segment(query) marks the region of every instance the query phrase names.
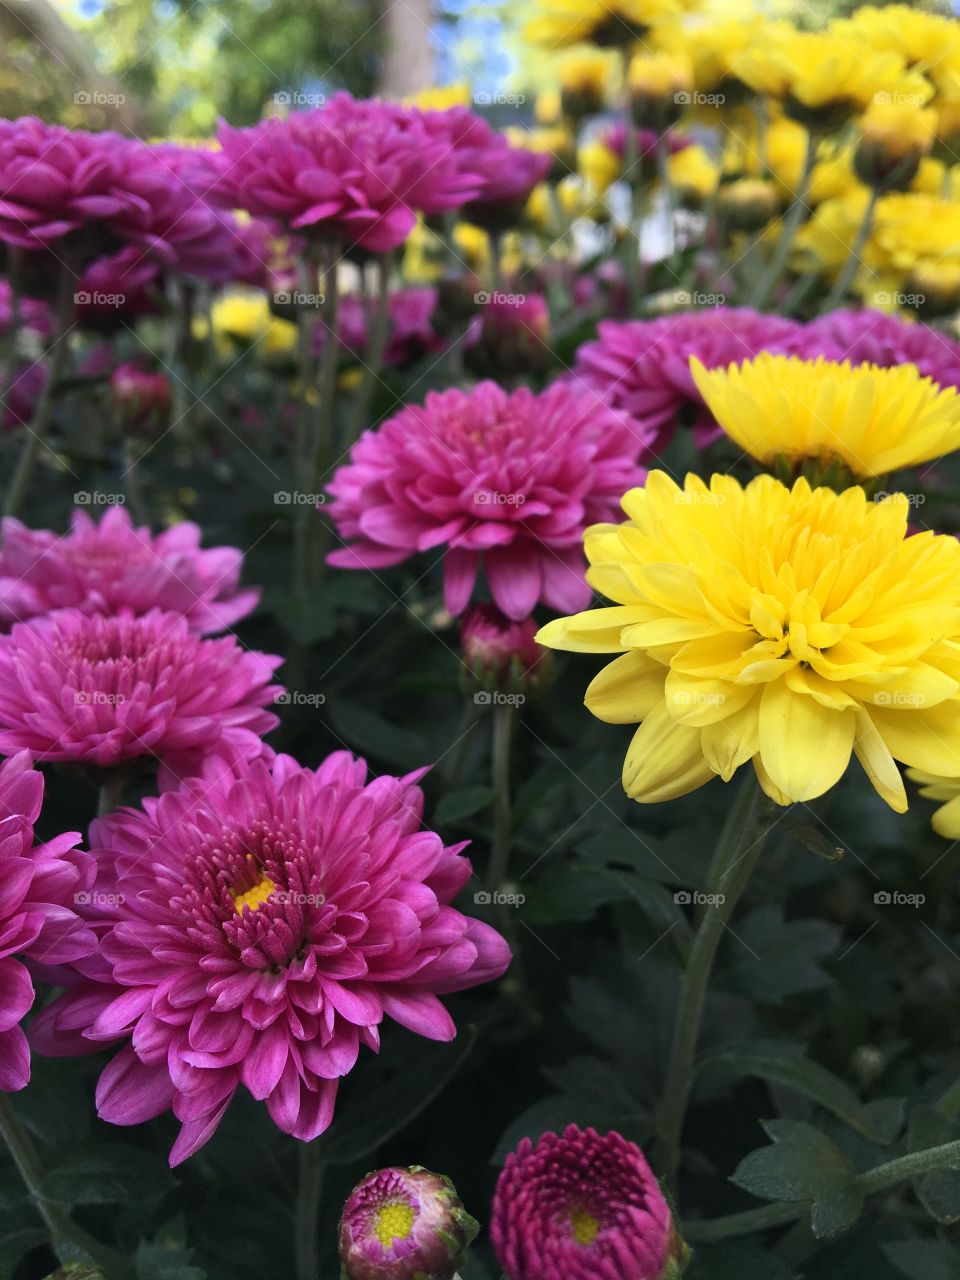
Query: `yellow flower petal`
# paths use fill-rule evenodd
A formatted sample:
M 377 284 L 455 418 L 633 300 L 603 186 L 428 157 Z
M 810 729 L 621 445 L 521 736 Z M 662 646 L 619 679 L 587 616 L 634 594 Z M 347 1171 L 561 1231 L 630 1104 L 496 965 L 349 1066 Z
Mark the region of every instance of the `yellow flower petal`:
M 713 774 L 704 759 L 700 744 L 700 730 L 677 724 L 662 703 L 648 715 L 633 737 L 624 762 L 623 773 L 623 786 L 629 796 L 641 803 L 658 803 L 687 794 L 705 783 Z
M 825 709 L 811 697 L 794 693 L 782 680 L 766 686 L 762 695 L 759 718 L 760 754 L 763 766 L 775 786 L 795 802 L 812 800 L 834 786 L 848 766 L 854 739 L 855 717 L 853 710 L 833 711 Z

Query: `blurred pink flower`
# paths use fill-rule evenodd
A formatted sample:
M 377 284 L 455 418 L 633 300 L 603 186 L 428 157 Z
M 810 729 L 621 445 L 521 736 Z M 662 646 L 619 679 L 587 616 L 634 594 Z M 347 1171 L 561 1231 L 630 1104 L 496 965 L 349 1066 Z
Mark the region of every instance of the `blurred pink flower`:
M 634 461 L 642 445 L 628 421 L 593 393 L 557 384 L 538 395 L 524 387 L 510 394 L 492 382 L 482 382 L 468 393 L 456 389 L 429 394 L 424 406 L 407 406 L 376 430 L 364 433 L 330 485 L 329 513 L 347 546 L 330 553 L 329 562 L 342 568 L 373 569 L 398 564 L 416 553 L 444 546 L 445 606 L 456 616 L 469 604 L 482 563 L 494 602 L 510 619 L 523 620 L 540 601 L 564 613 L 585 608 L 592 594 L 586 582 L 581 536 L 587 525 L 616 518 L 621 495 L 645 477 Z
M 442 349 L 445 343 L 431 323 L 438 304 L 437 290 L 429 286 L 394 290 L 389 299 L 389 325 L 384 356 L 385 365 L 400 367 L 425 355 Z M 363 359 L 367 349 L 368 333 L 367 312 L 362 298 L 354 294 L 347 294 L 338 301 L 338 335 L 342 346 L 354 356 Z M 319 324 L 315 330 L 315 346 L 318 351 L 322 349 L 325 331 Z
M 201 776 L 175 791 L 95 822 L 91 828 L 102 908 L 91 914 L 102 936 L 98 954 L 77 966 L 89 978 L 42 1013 L 33 1026 L 39 1051 L 57 1055 L 96 1051 L 104 1042 L 130 1041 L 103 1071 L 97 1091 L 98 1114 L 109 1123 L 138 1124 L 172 1107 L 183 1127 L 170 1155 L 172 1165 L 186 1159 L 211 1137 L 239 1086 L 264 1101 L 278 1128 L 308 1142 L 332 1122 L 338 1080 L 354 1067 L 361 1044 L 377 1052 L 384 1016 L 429 1039 L 451 1040 L 456 1028 L 438 996 L 499 978 L 509 964 L 509 947 L 496 931 L 449 906 L 471 874 L 460 844 L 446 848 L 438 835 L 421 829 L 423 795 L 416 783 L 424 771 L 366 782 L 366 764 L 341 751 L 312 771 L 285 756 L 243 767 L 212 758 Z
M 682 1247 L 675 1232 L 671 1211 L 640 1149 L 614 1131 L 603 1135 L 571 1125 L 560 1135 L 546 1132 L 534 1146 L 528 1137 L 509 1155 L 497 1183 L 492 1210 L 491 1233 L 497 1258 L 510 1280 L 662 1280 L 672 1256 L 679 1256 Z
M 34 847 L 34 825 L 40 813 L 44 790 L 43 776 L 33 768 L 30 756 L 25 750 L 0 764 L 0 926 L 3 939 L 0 958 L 0 1090 L 7 1092 L 22 1089 L 30 1080 L 30 1055 L 26 1037 L 19 1023 L 34 1004 L 34 986 L 23 960 L 48 967 L 74 962 L 94 952 L 97 940 L 91 928 L 76 915 L 75 904 L 92 886 L 95 870 L 92 858 L 74 849 L 81 839 L 78 832 L 65 833 Z
M 749 308 L 717 307 L 695 311 L 680 312 L 649 320 L 605 321 L 598 326 L 598 338 L 579 347 L 571 379 L 574 385 L 586 386 L 608 399 L 611 405 L 627 413 L 648 434 L 651 455 L 667 445 L 684 412 L 689 413 L 701 447 L 722 434 L 705 406 L 689 370 L 690 357 L 695 356 L 708 368 L 750 359 L 761 350 L 782 351 L 797 335 L 800 325 L 781 316 L 760 314 Z
M 424 127 L 422 112 L 386 102 L 359 100 L 346 93 L 337 93 L 324 107 L 280 118 L 271 118 L 244 130 L 220 124 L 220 177 L 215 193 L 219 202 L 283 222 L 287 227 L 374 252 L 382 252 L 402 245 L 414 225 L 417 212 L 432 214 L 456 208 L 476 194 L 481 185 L 480 179 L 466 170 L 445 136 L 434 136 Z
M 278 717 L 265 709 L 283 689 L 269 682 L 282 658 L 243 650 L 234 638 L 204 639 L 192 633 L 184 617 L 155 610 L 139 617 L 86 615 L 71 608 L 14 625 L 9 635 L 0 638 L 0 755 L 28 748 L 36 758 L 109 768 L 134 760 L 158 761 L 174 777 L 195 771 L 204 757 L 225 743 L 251 758 L 261 749 L 260 737 L 278 724 Z
M 89 613 L 109 614 L 121 609 L 140 615 L 154 608 L 184 615 L 192 630 L 205 634 L 226 630 L 257 606 L 259 589 L 238 587 L 244 557 L 236 547 L 200 548 L 201 527 L 185 520 L 154 536 L 147 527 L 136 528 L 126 510 L 118 506 L 109 508 L 98 523 L 80 509 L 73 513 L 70 532 L 63 537 L 49 530 L 32 530 L 13 518 L 4 519 L 0 528 L 0 626 L 60 608 L 74 607 Z
M 960 387 L 960 343 L 945 333 L 931 328 L 923 322 L 909 322 L 892 315 L 867 309 L 832 311 L 798 328 L 795 337 L 787 347 L 788 352 L 810 360 L 820 355 L 829 360 L 874 364 L 885 368 L 907 363 L 915 364 L 922 375 L 945 387 Z

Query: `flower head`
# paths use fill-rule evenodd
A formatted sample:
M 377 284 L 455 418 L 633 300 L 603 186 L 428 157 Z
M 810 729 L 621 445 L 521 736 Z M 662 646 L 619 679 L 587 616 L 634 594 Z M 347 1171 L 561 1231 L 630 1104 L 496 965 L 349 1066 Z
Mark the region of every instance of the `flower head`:
M 729 436 L 748 453 L 768 466 L 813 464 L 827 467 L 837 460 L 855 477 L 876 477 L 938 457 L 960 447 L 960 396 L 954 388 L 941 388 L 910 364 L 892 368 L 799 358 L 765 352 L 741 364 L 707 371 L 695 358 L 690 362 L 694 379 L 710 411 Z
M 532 618 L 516 622 L 506 617 L 494 605 L 484 603 L 475 606 L 465 615 L 461 628 L 461 645 L 463 660 L 471 675 L 482 685 L 501 688 L 523 685 L 551 655 L 535 642 L 536 624 Z
M 451 1181 L 420 1167 L 402 1168 L 392 1167 L 369 1174 L 353 1189 L 345 1204 L 340 1224 L 339 1250 L 344 1280 L 445 1280 L 453 1280 L 467 1248 L 478 1233 L 478 1224 L 465 1210 Z
M 438 835 L 421 829 L 423 795 L 416 783 L 423 772 L 368 781 L 365 763 L 338 752 L 313 771 L 284 756 L 244 765 L 211 758 L 202 773 L 178 789 L 93 823 L 90 834 L 99 864 L 96 924 L 103 938 L 98 956 L 82 969 L 89 979 L 42 1013 L 33 1032 L 41 1052 L 60 1054 L 88 1052 L 101 1043 L 128 1042 L 102 1073 L 97 1092 L 98 1113 L 111 1124 L 137 1124 L 171 1107 L 183 1125 L 170 1159 L 180 1163 L 208 1140 L 240 1086 L 264 1102 L 278 1128 L 308 1142 L 331 1123 L 338 1080 L 353 1068 L 361 1045 L 377 1051 L 384 1016 L 431 1040 L 451 1040 L 456 1028 L 438 996 L 494 980 L 506 970 L 510 950 L 498 933 L 449 905 L 471 875 L 461 844 L 446 848 Z
M 482 182 L 467 167 L 445 130 L 428 128 L 430 117 L 447 117 L 463 109 L 432 113 L 383 102 L 358 100 L 339 92 L 323 108 L 265 120 L 251 128 L 235 129 L 222 123 L 219 134 L 222 150 L 217 197 L 228 204 L 276 220 L 293 229 L 378 253 L 402 245 L 416 222 L 416 212 L 437 213 L 460 206 L 479 192 Z
M 861 181 L 881 191 L 906 190 L 917 174 L 921 159 L 932 150 L 937 127 L 937 113 L 932 109 L 922 109 L 913 104 L 880 99 L 872 102 L 860 122 L 860 139 L 854 155 L 854 169 Z
M 121 428 L 126 433 L 159 434 L 169 422 L 172 402 L 171 386 L 168 377 L 163 372 L 150 372 L 134 362 L 125 362 L 116 368 L 110 377 L 110 389 L 113 408 Z
M 624 496 L 627 523 L 593 528 L 586 539 L 590 583 L 616 605 L 553 622 L 539 632 L 538 642 L 554 648 L 623 654 L 593 679 L 585 703 L 598 718 L 614 723 L 641 722 L 624 763 L 624 786 L 630 796 L 647 804 L 689 793 L 716 774 L 728 781 L 739 766 L 752 762 L 765 792 L 780 804 L 811 800 L 834 786 L 855 753 L 878 793 L 898 812 L 907 808 L 904 788 L 894 760 L 940 773 L 960 772 L 960 649 L 960 542 L 927 532 L 907 537 L 908 501 L 899 493 L 873 503 L 859 487 L 837 494 L 799 479 L 790 490 L 768 475 L 742 487 L 730 476 L 714 475 L 709 484 L 689 475 L 682 490 L 663 472 L 651 472 L 645 487 Z
M 792 339 L 798 326 L 782 317 L 760 314 L 749 308 L 716 307 L 708 310 L 681 312 L 647 321 L 601 322 L 597 339 L 579 347 L 574 370 L 577 380 L 605 396 L 614 407 L 629 413 L 649 439 L 653 453 L 668 443 L 682 415 L 688 410 L 702 442 L 717 434 L 715 425 L 704 409 L 702 395 L 690 371 L 690 356 L 696 356 L 707 368 L 725 364 L 734 355 L 747 360 L 769 346 L 774 349 Z
M 810 359 L 820 355 L 831 361 L 892 367 L 908 364 L 916 366 L 920 374 L 942 387 L 960 388 L 960 343 L 946 334 L 923 323 L 914 323 L 867 308 L 859 310 L 838 310 L 829 312 L 796 330 L 796 340 L 790 347 L 790 353 Z
M 568 52 L 559 63 L 557 72 L 560 86 L 562 110 L 567 115 L 576 120 L 603 110 L 617 73 L 617 57 L 612 51 L 588 47 Z
M 88 890 L 94 878 L 94 864 L 87 855 L 74 850 L 80 839 L 79 832 L 65 833 L 44 844 L 34 845 L 34 825 L 40 813 L 44 789 L 43 776 L 33 768 L 29 754 L 22 751 L 0 764 L 0 921 L 4 936 L 3 956 L 0 960 L 0 1091 L 14 1091 L 25 1087 L 30 1078 L 30 1055 L 26 1037 L 19 1024 L 34 1003 L 34 987 L 23 960 L 46 966 L 66 964 L 90 955 L 96 948 L 96 935 L 76 914 L 74 902 Z
M 908 769 L 907 774 L 909 779 L 919 785 L 920 795 L 928 799 L 940 802 L 940 807 L 936 809 L 931 818 L 932 829 L 946 839 L 955 840 L 960 836 L 960 775 L 947 777 L 917 769 Z
M 603 47 L 628 46 L 648 32 L 652 25 L 679 15 L 686 6 L 681 0 L 539 0 L 539 10 L 525 28 L 525 39 L 555 49 L 586 42 Z
M 491 1232 L 498 1261 L 511 1280 L 664 1280 L 677 1272 L 671 1266 L 683 1252 L 667 1203 L 640 1149 L 616 1132 L 604 1134 L 570 1125 L 562 1134 L 545 1133 L 534 1146 L 527 1137 L 508 1157 L 496 1187 L 492 1212 Z
M 460 614 L 469 602 L 482 564 L 494 602 L 510 619 L 523 620 L 541 600 L 557 610 L 589 601 L 581 549 L 582 529 L 613 511 L 622 488 L 644 474 L 633 462 L 643 443 L 623 416 L 603 404 L 595 394 L 556 384 L 538 395 L 524 387 L 510 394 L 492 382 L 483 382 L 468 393 L 457 390 L 429 394 L 423 406 L 408 406 L 377 430 L 364 433 L 330 486 L 329 514 L 347 546 L 330 554 L 330 562 L 342 568 L 378 568 L 401 563 L 415 553 L 445 546 L 445 600 L 451 614 Z
M 111 507 L 98 523 L 80 509 L 73 513 L 70 532 L 64 537 L 49 530 L 31 530 L 13 517 L 3 520 L 0 550 L 0 623 L 8 625 L 65 606 L 106 615 L 120 610 L 141 614 L 155 608 L 184 615 L 192 629 L 203 634 L 223 631 L 248 614 L 258 603 L 259 590 L 239 588 L 243 554 L 233 547 L 200 548 L 200 526 L 185 520 L 154 536 L 146 527 L 136 528 L 124 508 Z
M 281 658 L 243 650 L 234 638 L 203 639 L 191 631 L 184 616 L 153 610 L 143 615 L 90 615 L 66 608 L 15 626 L 0 642 L 0 754 L 27 748 L 39 759 L 110 768 L 135 760 L 158 760 L 175 774 L 196 769 L 204 756 L 221 746 L 251 757 L 261 749 L 260 737 L 276 726 L 278 717 L 264 709 L 282 689 L 269 681 Z

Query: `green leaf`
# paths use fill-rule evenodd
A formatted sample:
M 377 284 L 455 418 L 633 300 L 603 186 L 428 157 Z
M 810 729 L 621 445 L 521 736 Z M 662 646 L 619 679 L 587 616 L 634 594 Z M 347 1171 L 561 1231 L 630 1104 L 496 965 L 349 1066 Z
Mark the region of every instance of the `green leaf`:
M 41 1228 L 24 1227 L 0 1237 L 0 1276 L 15 1276 L 17 1265 L 26 1254 L 47 1240 L 47 1233 Z
M 700 1069 L 705 1072 L 717 1071 L 736 1078 L 754 1076 L 801 1093 L 834 1115 L 870 1141 L 883 1145 L 893 1140 L 894 1134 L 876 1127 L 871 1116 L 851 1087 L 827 1069 L 803 1056 L 799 1046 L 769 1042 L 746 1043 L 713 1055 L 701 1062 Z
M 408 771 L 411 761 L 421 761 L 428 758 L 427 746 L 421 736 L 413 731 L 393 724 L 376 714 L 342 699 L 334 699 L 327 706 L 328 718 L 346 746 L 365 755 L 371 755 Z
M 851 1226 L 859 1218 L 864 1196 L 857 1185 L 854 1170 L 837 1145 L 812 1126 L 801 1122 L 777 1120 L 765 1122 L 764 1126 L 774 1144 L 750 1153 L 739 1165 L 732 1179 L 736 1184 L 759 1198 L 774 1201 L 802 1202 L 810 1205 L 812 1230 L 818 1238 L 832 1236 Z
M 842 935 L 839 927 L 822 920 L 785 920 L 781 905 L 767 905 L 754 910 L 735 929 L 741 946 L 732 945 L 735 962 L 728 971 L 730 981 L 741 991 L 761 1002 L 778 1003 L 786 996 L 821 989 L 831 984 L 831 979 L 819 963 L 836 950 Z
M 429 1045 L 429 1054 L 415 1070 L 407 1069 L 395 1079 L 377 1090 L 375 1099 L 365 1108 L 358 1107 L 335 1123 L 321 1140 L 323 1159 L 331 1163 L 349 1162 L 367 1156 L 375 1151 L 421 1112 L 434 1100 L 467 1060 L 477 1040 L 477 1028 L 471 1027 L 453 1044 L 441 1046 Z
M 721 1245 L 696 1248 L 689 1271 L 684 1274 L 684 1280 L 747 1280 L 799 1280 L 798 1275 L 776 1256 L 750 1241 L 739 1241 Z
M 960 1220 L 960 1170 L 938 1169 L 926 1173 L 913 1180 L 914 1192 L 932 1218 L 944 1225 L 952 1225 Z M 908 1129 L 908 1151 L 914 1152 L 954 1140 L 960 1135 L 960 1126 L 952 1122 L 936 1109 L 919 1105 L 911 1111 Z
M 178 1248 L 169 1248 L 160 1243 L 143 1241 L 139 1246 L 136 1256 L 136 1272 L 137 1280 L 206 1280 L 206 1272 L 200 1268 L 191 1264 L 189 1252 Z
M 438 803 L 434 812 L 435 821 L 440 824 L 451 823 L 472 815 L 488 807 L 495 794 L 493 787 L 474 785 L 456 789 L 445 794 Z
M 176 1184 L 165 1163 L 160 1157 L 138 1147 L 104 1143 L 85 1147 L 67 1154 L 43 1179 L 42 1191 L 47 1198 L 63 1205 L 113 1204 L 163 1195 Z
M 883 1244 L 883 1251 L 891 1263 L 905 1276 L 913 1280 L 956 1280 L 960 1272 L 960 1254 L 944 1240 L 915 1240 Z

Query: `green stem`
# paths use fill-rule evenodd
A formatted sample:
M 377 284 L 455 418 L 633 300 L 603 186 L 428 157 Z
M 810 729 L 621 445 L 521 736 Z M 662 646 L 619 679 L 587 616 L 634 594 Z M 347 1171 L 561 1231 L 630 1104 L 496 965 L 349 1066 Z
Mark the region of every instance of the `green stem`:
M 798 1220 L 810 1212 L 807 1202 L 778 1202 L 720 1218 L 686 1223 L 682 1234 L 690 1243 L 711 1243 L 745 1235 Z M 878 1193 L 928 1172 L 940 1169 L 960 1170 L 960 1141 L 954 1141 L 894 1159 L 858 1175 L 856 1181 L 859 1188 L 867 1195 Z
M 793 201 L 786 214 L 780 237 L 767 268 L 750 303 L 753 308 L 760 309 L 765 305 L 779 280 L 787 263 L 794 239 L 806 211 L 811 177 L 815 162 L 819 135 L 811 130 L 808 135 L 806 152 L 800 182 Z
M 706 906 L 693 942 L 682 981 L 669 1060 L 665 1078 L 665 1093 L 658 1118 L 657 1135 L 660 1173 L 671 1187 L 675 1184 L 683 1128 L 695 1078 L 695 1056 L 714 962 L 722 937 L 759 856 L 771 821 L 768 806 L 751 771 L 744 781 L 726 821 L 710 867 L 707 886 L 708 893 L 720 895 L 715 906 Z
M 491 893 L 502 889 L 509 868 L 511 841 L 512 813 L 510 768 L 514 715 L 513 703 L 497 702 L 493 708 L 492 779 L 495 792 L 494 807 L 494 827 L 492 851 L 488 877 Z M 509 909 L 502 908 L 501 915 L 505 910 L 509 916 Z
M 339 300 L 336 246 L 331 246 L 324 264 L 322 320 L 327 338 L 322 351 L 318 384 L 318 401 L 313 419 L 310 446 L 312 472 L 311 493 L 319 491 L 325 478 L 325 470 L 330 461 L 331 446 L 334 436 L 334 418 L 340 350 L 337 338 Z M 329 524 L 321 519 L 311 506 L 305 509 L 311 521 L 310 530 L 316 530 L 321 544 L 312 556 L 310 565 L 316 585 L 322 575 L 323 549 L 329 536 Z
M 35 1145 L 18 1118 L 8 1095 L 0 1093 L 0 1134 L 17 1168 L 19 1174 L 48 1232 L 52 1248 L 61 1262 L 74 1261 L 78 1253 L 85 1255 L 111 1279 L 124 1280 L 131 1275 L 131 1269 L 126 1259 L 94 1238 L 74 1221 L 62 1206 L 48 1200 L 42 1192 L 43 1168 Z
M 665 202 L 665 208 L 669 235 L 668 252 L 668 258 L 672 260 L 676 253 L 675 202 L 669 167 L 669 152 L 666 132 L 662 132 L 658 135 L 656 143 L 656 160 L 658 175 Z
M 325 1170 L 319 1142 L 302 1143 L 299 1155 L 299 1176 L 296 1207 L 295 1228 L 295 1246 L 296 1280 L 319 1280 L 320 1272 L 319 1245 L 319 1220 L 320 1200 Z
M 131 513 L 135 522 L 139 524 L 149 524 L 149 514 L 139 474 L 139 460 L 135 455 L 132 441 L 124 434 L 122 448 L 123 476 Z
M 123 775 L 117 770 L 99 786 L 98 790 L 97 817 L 103 817 L 113 812 L 120 806 L 122 798 L 125 782 Z
M 835 309 L 845 296 L 855 276 L 858 267 L 861 263 L 861 256 L 870 234 L 880 193 L 877 187 L 872 187 L 863 217 L 842 269 L 821 308 L 821 313 Z
M 310 398 L 314 385 L 314 364 L 313 349 L 315 318 L 305 300 L 317 290 L 317 270 L 313 246 L 309 243 L 300 258 L 298 277 L 304 300 L 297 307 L 298 340 L 297 357 L 300 400 L 298 411 L 294 463 L 294 482 L 299 492 L 296 496 L 312 492 L 314 463 L 310 451 Z M 297 503 L 293 515 L 292 577 L 294 589 L 300 603 L 305 603 L 309 595 L 309 538 L 313 513 L 309 506 L 301 500 Z M 325 334 L 325 348 L 336 343 L 330 335 Z
M 372 320 L 369 325 L 363 375 L 354 403 L 346 440 L 348 446 L 353 444 L 366 426 L 376 386 L 379 380 L 390 324 L 390 284 L 395 262 L 395 252 L 391 251 L 380 256 L 377 261 L 378 285 L 377 301 Z
M 46 381 L 31 422 L 26 429 L 26 436 L 14 475 L 9 487 L 4 507 L 4 514 L 11 517 L 17 514 L 29 488 L 39 451 L 52 421 L 55 395 L 69 357 L 69 334 L 74 324 L 74 291 L 76 275 L 69 262 L 63 262 L 60 268 L 56 306 L 57 322 L 56 332 L 51 349 Z M 10 389 L 6 385 L 3 390 L 5 395 Z

